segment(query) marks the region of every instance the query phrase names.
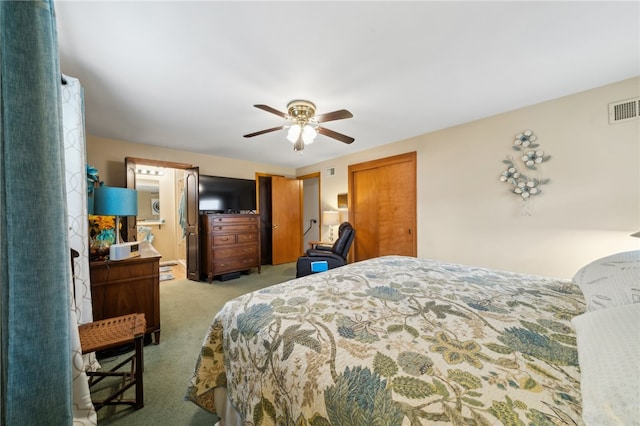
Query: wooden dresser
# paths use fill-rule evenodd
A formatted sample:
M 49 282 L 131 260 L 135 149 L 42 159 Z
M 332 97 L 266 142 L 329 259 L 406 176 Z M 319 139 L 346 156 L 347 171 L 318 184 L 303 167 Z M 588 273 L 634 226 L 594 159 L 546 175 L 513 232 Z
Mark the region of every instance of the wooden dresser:
M 260 254 L 260 218 L 258 214 L 203 214 L 200 216 L 201 222 L 201 273 L 210 283 L 214 277 L 241 271 L 245 271 L 255 267 L 260 274 L 261 269 Z
M 141 250 L 141 256 L 119 261 L 104 261 L 90 262 L 90 272 L 93 314 L 93 321 L 101 320 L 133 313 L 144 313 L 147 327 L 146 333 L 154 333 L 155 343 L 159 344 L 160 334 L 160 305 L 159 282 L 159 263 L 161 256 L 157 251 L 145 252 Z

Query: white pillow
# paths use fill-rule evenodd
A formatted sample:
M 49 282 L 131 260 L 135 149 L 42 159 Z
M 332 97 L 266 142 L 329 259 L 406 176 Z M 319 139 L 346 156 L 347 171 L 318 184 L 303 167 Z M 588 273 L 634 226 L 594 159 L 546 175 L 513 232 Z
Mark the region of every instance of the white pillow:
M 588 311 L 592 311 L 605 308 L 633 303 L 640 303 L 640 249 L 616 254 L 598 259 L 582 267 L 573 278 L 573 282 L 580 287 L 585 297 Z
M 640 425 L 640 304 L 630 304 L 586 313 L 573 318 L 572 322 L 576 330 L 579 363 L 581 372 L 581 383 L 583 419 L 587 425 Z

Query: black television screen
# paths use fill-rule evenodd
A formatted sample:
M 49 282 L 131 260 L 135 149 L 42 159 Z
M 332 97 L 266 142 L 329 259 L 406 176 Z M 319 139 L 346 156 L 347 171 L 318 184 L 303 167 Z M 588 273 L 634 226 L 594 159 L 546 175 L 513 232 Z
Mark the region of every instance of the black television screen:
M 255 180 L 203 175 L 199 175 L 199 211 L 218 213 L 244 213 L 256 210 L 256 195 Z

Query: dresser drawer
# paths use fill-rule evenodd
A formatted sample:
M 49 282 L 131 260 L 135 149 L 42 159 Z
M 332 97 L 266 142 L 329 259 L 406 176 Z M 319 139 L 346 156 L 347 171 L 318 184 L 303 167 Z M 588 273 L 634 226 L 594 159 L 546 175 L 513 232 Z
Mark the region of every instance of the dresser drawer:
M 132 279 L 132 277 L 159 277 L 159 269 L 158 262 L 143 261 L 144 258 L 139 257 L 135 258 L 127 259 L 126 262 L 122 261 L 100 262 L 91 262 L 90 277 L 92 282 L 105 281 L 115 281 Z M 135 274 L 131 273 L 135 269 Z
M 235 232 L 257 232 L 258 230 L 257 224 L 251 224 L 247 223 L 247 224 L 238 223 L 236 224 L 224 224 L 226 225 L 217 224 L 211 227 L 211 231 L 213 234 Z
M 252 232 L 254 233 L 238 233 L 236 236 L 237 243 L 241 244 L 242 243 L 250 243 L 257 242 L 258 240 L 258 236 L 257 232 Z
M 213 215 L 209 217 L 209 222 L 211 225 L 226 224 L 231 224 L 246 223 L 251 224 L 251 223 L 255 224 L 258 222 L 258 218 L 255 216 L 245 216 L 239 215 L 219 216 Z
M 244 270 L 259 266 L 258 265 L 258 258 L 257 254 L 254 256 L 248 256 L 243 258 L 221 259 L 214 259 L 213 263 L 216 273 L 217 274 L 232 271 Z
M 258 248 L 257 244 L 246 244 L 242 245 L 238 245 L 226 247 L 214 247 L 213 252 L 213 256 L 214 260 L 227 259 L 235 257 L 243 257 L 255 255 L 258 253 Z
M 236 238 L 236 234 L 225 234 L 221 235 L 214 235 L 212 239 L 213 243 L 213 247 L 216 247 L 222 245 L 231 245 L 236 244 L 237 240 Z

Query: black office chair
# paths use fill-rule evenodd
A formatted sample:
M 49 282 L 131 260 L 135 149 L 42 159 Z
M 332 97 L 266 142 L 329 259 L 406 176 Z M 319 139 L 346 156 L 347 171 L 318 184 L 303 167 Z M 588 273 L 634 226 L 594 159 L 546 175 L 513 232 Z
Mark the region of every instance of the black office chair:
M 296 268 L 296 277 L 302 277 L 322 270 L 331 269 L 347 264 L 347 257 L 351 246 L 355 237 L 355 230 L 349 222 L 344 222 L 339 226 L 338 237 L 334 244 L 330 247 L 316 246 L 316 248 L 307 250 L 304 256 L 298 258 Z

